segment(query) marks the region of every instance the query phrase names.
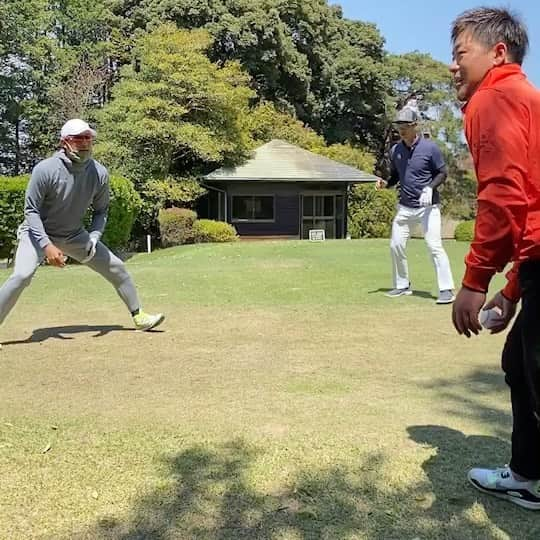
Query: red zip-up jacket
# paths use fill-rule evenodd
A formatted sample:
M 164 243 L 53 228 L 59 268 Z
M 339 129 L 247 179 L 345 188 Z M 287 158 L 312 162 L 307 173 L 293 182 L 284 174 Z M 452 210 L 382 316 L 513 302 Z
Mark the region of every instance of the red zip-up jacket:
M 474 237 L 470 250 L 465 260 L 466 270 L 462 283 L 465 287 L 485 293 L 494 274 L 502 271 L 510 260 L 517 262 L 507 276 L 508 282 L 502 293 L 509 299 L 517 302 L 520 297 L 517 270 L 520 262 L 529 259 L 540 259 L 540 92 L 528 82 L 519 64 L 506 64 L 491 69 L 465 107 L 465 133 L 473 159 L 478 183 L 477 194 L 478 206 Z

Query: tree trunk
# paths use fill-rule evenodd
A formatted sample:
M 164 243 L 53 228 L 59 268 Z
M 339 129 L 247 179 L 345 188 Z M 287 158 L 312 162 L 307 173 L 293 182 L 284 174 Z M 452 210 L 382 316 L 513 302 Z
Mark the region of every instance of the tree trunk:
M 20 117 L 18 114 L 15 120 L 15 151 L 14 174 L 17 176 L 20 172 L 21 155 L 20 140 Z

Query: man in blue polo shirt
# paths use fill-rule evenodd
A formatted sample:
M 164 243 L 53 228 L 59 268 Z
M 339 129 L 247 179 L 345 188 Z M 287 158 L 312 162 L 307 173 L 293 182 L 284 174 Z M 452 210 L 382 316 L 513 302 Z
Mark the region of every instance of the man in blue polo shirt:
M 406 247 L 411 225 L 418 223 L 422 225 L 424 237 L 431 255 L 437 276 L 439 293 L 436 303 L 441 304 L 448 304 L 453 302 L 455 298 L 453 293 L 454 285 L 448 257 L 442 245 L 441 234 L 441 224 L 440 199 L 437 189 L 447 178 L 447 169 L 441 151 L 433 141 L 419 135 L 417 131 L 418 115 L 414 109 L 405 106 L 398 114 L 394 123 L 402 140 L 391 149 L 391 174 L 388 182 L 380 179 L 377 183 L 377 188 L 392 187 L 399 183 L 399 199 L 398 210 L 392 226 L 391 250 L 393 269 L 394 288 L 386 294 L 390 297 L 396 297 L 413 294 L 410 285 L 406 252 Z

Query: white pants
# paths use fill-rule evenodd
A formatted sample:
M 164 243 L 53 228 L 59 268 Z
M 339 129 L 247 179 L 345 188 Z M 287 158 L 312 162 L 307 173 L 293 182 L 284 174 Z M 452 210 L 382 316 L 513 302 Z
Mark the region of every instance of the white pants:
M 390 248 L 392 257 L 394 287 L 400 289 L 406 288 L 410 286 L 407 259 L 405 250 L 407 242 L 410 236 L 410 225 L 421 223 L 425 240 L 435 268 L 439 291 L 455 289 L 448 257 L 442 245 L 441 234 L 441 216 L 439 204 L 426 207 L 414 208 L 398 205 L 398 210 L 393 222 Z

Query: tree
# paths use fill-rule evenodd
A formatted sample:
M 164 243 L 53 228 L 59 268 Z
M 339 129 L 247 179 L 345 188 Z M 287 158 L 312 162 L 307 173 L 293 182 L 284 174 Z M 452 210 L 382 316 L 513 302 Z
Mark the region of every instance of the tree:
M 379 141 L 377 169 L 382 176 L 388 175 L 388 152 L 393 141 L 393 131 L 391 122 L 397 111 L 407 105 L 411 105 L 417 109 L 421 117 L 421 130 L 428 132 L 433 139 L 439 143 L 451 168 L 461 162 L 464 155 L 467 151 L 462 138 L 462 130 L 458 112 L 459 111 L 451 78 L 448 68 L 445 64 L 434 59 L 428 54 L 414 52 L 401 55 L 388 55 L 385 62 L 385 67 L 390 89 L 387 99 L 387 120 L 384 135 Z
M 102 103 L 111 79 L 109 66 L 112 62 L 109 50 L 113 49 L 110 38 L 114 25 L 119 23 L 105 5 L 108 0 L 97 0 L 89 4 L 80 0 L 13 0 L 0 3 L 0 117 L 1 172 L 15 174 L 26 171 L 40 158 L 48 154 L 55 143 L 61 124 L 74 112 L 86 113 L 85 104 Z M 86 86 L 85 97 L 76 97 L 82 86 Z M 89 73 L 94 73 L 94 83 L 89 83 Z M 101 74 L 98 82 L 95 76 L 98 72 Z M 74 107 L 76 101 L 80 106 Z
M 338 143 L 328 146 L 323 137 L 287 113 L 279 112 L 272 103 L 263 102 L 251 110 L 245 117 L 243 122 L 253 142 L 252 146 L 257 147 L 273 139 L 281 139 L 315 153 L 322 155 L 368 172 L 373 172 L 375 161 L 375 156 L 361 146 L 353 146 L 348 143 Z
M 391 82 L 391 98 L 396 109 L 400 109 L 412 100 L 416 100 L 419 104 L 421 110 L 425 110 L 432 104 L 448 100 L 455 101 L 450 73 L 447 66 L 443 63 L 433 59 L 428 53 L 412 52 L 401 55 L 388 55 L 386 62 L 386 69 Z
M 314 152 L 326 146 L 324 138 L 300 121 L 289 114 L 277 110 L 275 105 L 270 102 L 261 102 L 251 109 L 243 118 L 242 122 L 252 141 L 252 149 L 259 146 L 274 139 L 280 139 Z
M 114 13 L 130 18 L 129 32 L 153 27 L 165 20 L 173 21 L 179 28 L 205 28 L 214 36 L 209 58 L 220 63 L 235 60 L 240 62 L 251 76 L 251 83 L 260 99 L 273 102 L 280 110 L 291 114 L 320 133 L 330 142 L 347 142 L 366 144 L 374 148 L 384 125 L 385 97 L 387 90 L 383 66 L 384 54 L 383 48 L 384 40 L 373 24 L 345 20 L 339 7 L 329 5 L 326 0 L 149 0 L 143 3 L 135 3 L 125 0 L 117 3 Z
M 102 157 L 107 164 L 140 184 L 152 179 L 162 179 L 169 176 L 195 175 L 224 164 L 236 162 L 246 154 L 249 143 L 240 125 L 240 118 L 254 94 L 248 87 L 249 79 L 237 62 L 228 62 L 221 67 L 211 62 L 204 54 L 212 42 L 208 33 L 202 30 L 191 31 L 177 30 L 173 25 L 167 24 L 140 38 L 136 43 L 134 65 L 123 68 L 121 81 L 113 88 L 113 99 L 99 115 L 101 142 L 96 149 L 96 154 Z
M 322 149 L 319 153 L 329 158 L 349 165 L 365 172 L 373 173 L 375 165 L 375 156 L 364 148 L 360 147 L 354 147 L 349 144 L 337 143 Z
M 48 26 L 48 19 L 45 9 L 47 3 L 43 0 L 15 0 L 9 3 L 0 4 L 0 73 L 0 125 L 1 169 L 3 173 L 19 174 L 30 168 L 33 158 L 33 152 L 39 144 L 39 138 L 35 139 L 31 136 L 42 118 L 40 105 L 46 92 L 46 87 L 51 59 L 49 54 L 52 41 L 47 35 L 45 30 Z
M 93 113 L 92 108 L 99 104 L 99 95 L 107 83 L 108 76 L 106 68 L 102 66 L 97 67 L 87 64 L 81 64 L 66 81 L 52 88 L 50 92 L 51 100 L 51 115 L 55 125 L 60 125 L 70 118 L 89 118 Z

